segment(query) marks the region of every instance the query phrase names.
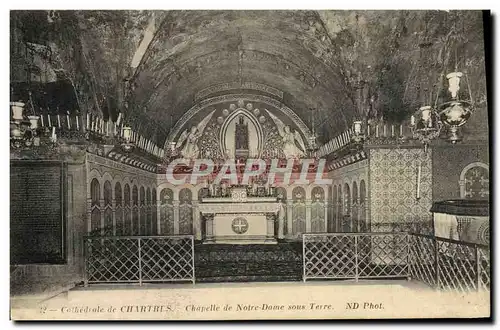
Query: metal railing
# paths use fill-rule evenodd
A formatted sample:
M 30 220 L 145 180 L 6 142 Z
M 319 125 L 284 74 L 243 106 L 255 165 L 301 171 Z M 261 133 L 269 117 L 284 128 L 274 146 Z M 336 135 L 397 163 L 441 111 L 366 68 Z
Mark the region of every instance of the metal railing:
M 436 289 L 460 291 L 463 292 L 485 290 L 490 290 L 490 259 L 488 246 L 437 237 L 426 235 L 410 234 L 410 257 L 409 261 L 411 278 L 421 281 Z
M 406 233 L 371 233 L 333 233 L 303 234 L 303 281 L 314 279 L 346 279 L 379 278 L 407 278 L 423 282 L 436 289 L 444 290 L 467 291 L 490 290 L 490 266 L 489 247 L 481 245 L 420 234 Z
M 158 282 L 187 281 L 195 282 L 194 255 L 194 238 L 191 234 L 181 236 L 100 236 L 85 237 L 85 285 L 96 283 L 131 283 Z
M 303 280 L 314 279 L 340 279 L 387 278 L 408 277 L 409 273 L 407 260 L 409 251 L 408 246 L 408 235 L 404 233 L 332 233 L 328 234 L 303 234 Z

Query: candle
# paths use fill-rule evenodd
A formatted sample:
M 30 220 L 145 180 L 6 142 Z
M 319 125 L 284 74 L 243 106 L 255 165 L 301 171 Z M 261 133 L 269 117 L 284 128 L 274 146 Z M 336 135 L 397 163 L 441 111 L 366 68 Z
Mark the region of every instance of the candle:
M 416 198 L 417 200 L 420 199 L 420 189 L 421 171 L 421 165 L 420 163 L 417 167 L 417 185 Z
M 122 113 L 119 113 L 118 118 L 116 122 L 116 124 L 118 124 L 119 126 L 122 117 Z
M 104 120 L 101 119 L 100 121 L 101 125 L 101 134 L 104 134 L 104 129 L 105 131 L 104 124 Z
M 56 138 L 55 127 L 52 127 L 52 139 L 55 139 Z
M 69 114 L 69 112 L 67 112 L 66 119 L 67 117 L 68 129 L 71 129 L 70 119 Z
M 370 136 L 370 129 L 371 127 L 368 123 L 367 128 L 367 136 Z
M 376 131 L 375 134 L 378 139 L 379 135 L 379 126 L 377 123 L 376 127 Z
M 90 127 L 89 114 L 89 113 L 87 113 L 86 118 L 86 128 L 88 131 Z
M 384 124 L 383 129 L 383 136 L 386 137 L 387 137 L 387 126 L 388 125 Z
M 400 125 L 400 136 L 403 136 L 403 125 Z
M 76 129 L 79 130 L 79 117 L 80 116 L 76 115 Z
M 411 118 L 411 126 L 414 126 L 415 124 L 415 116 L 412 115 Z
M 391 125 L 391 137 L 394 137 L 395 133 L 394 135 L 394 125 Z
M 114 126 L 114 128 L 113 135 L 116 136 L 118 131 L 117 130 L 117 124 L 115 121 Z
M 41 119 L 41 124 L 43 128 L 44 125 L 43 114 L 42 113 L 40 117 Z
M 48 126 L 51 127 L 52 127 L 51 121 L 51 117 L 49 113 L 48 116 Z
M 58 113 L 57 117 L 58 123 L 58 128 L 61 128 L 60 116 Z

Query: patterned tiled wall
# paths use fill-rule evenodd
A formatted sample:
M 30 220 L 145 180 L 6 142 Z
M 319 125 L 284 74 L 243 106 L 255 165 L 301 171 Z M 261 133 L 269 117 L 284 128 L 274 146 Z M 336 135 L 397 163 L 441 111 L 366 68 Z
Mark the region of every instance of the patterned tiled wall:
M 396 223 L 404 225 L 419 222 L 427 222 L 431 220 L 432 215 L 429 211 L 432 205 L 432 152 L 431 148 L 426 153 L 421 149 L 370 149 L 370 187 L 371 215 L 372 231 L 386 231 L 391 226 L 380 225 L 388 223 Z M 417 201 L 417 168 L 421 163 L 420 199 Z

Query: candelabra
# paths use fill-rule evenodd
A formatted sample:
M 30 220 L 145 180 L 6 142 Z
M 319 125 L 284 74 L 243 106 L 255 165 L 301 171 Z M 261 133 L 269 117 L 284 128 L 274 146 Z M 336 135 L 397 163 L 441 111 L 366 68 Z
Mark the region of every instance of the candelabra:
M 24 145 L 28 147 L 32 145 L 36 146 L 40 146 L 40 134 L 38 124 L 39 116 L 33 115 L 28 116 L 25 118 L 23 114 L 25 103 L 21 102 L 12 102 L 10 103 L 12 110 L 12 117 L 10 129 L 10 136 L 11 146 L 15 148 L 19 148 Z
M 424 147 L 424 151 L 427 151 L 428 146 L 431 141 L 439 136 L 441 132 L 442 127 L 442 123 L 440 122 L 438 113 L 430 106 L 423 106 L 416 111 L 411 117 L 410 127 L 414 138 L 419 140 L 423 143 Z
M 123 141 L 121 144 L 122 149 L 126 152 L 131 152 L 134 148 L 135 147 L 133 143 L 131 143 L 131 127 L 127 126 L 124 126 L 123 129 Z
M 366 137 L 362 121 L 354 121 L 353 126 L 353 133 L 351 137 L 351 141 L 353 146 L 353 149 L 356 150 L 360 149 L 365 141 Z

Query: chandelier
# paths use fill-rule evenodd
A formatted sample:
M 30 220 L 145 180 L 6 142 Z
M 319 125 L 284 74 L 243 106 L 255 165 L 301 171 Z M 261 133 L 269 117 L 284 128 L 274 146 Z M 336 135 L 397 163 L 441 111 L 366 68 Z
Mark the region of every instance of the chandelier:
M 433 106 L 427 104 L 419 108 L 411 117 L 410 126 L 414 138 L 420 140 L 424 145 L 425 151 L 431 141 L 439 137 L 443 131 L 448 131 L 447 140 L 453 144 L 455 144 L 462 139 L 459 133 L 459 128 L 467 123 L 474 109 L 472 99 L 471 86 L 468 80 L 467 73 L 458 71 L 458 46 L 459 42 L 464 43 L 457 31 L 456 25 L 452 27 L 453 31 L 450 34 L 450 40 L 454 42 L 455 65 L 454 71 L 444 75 L 445 70 L 441 76 L 441 81 L 438 87 L 436 98 Z M 468 93 L 461 92 L 460 84 L 462 78 L 465 78 L 468 90 Z M 429 47 L 432 43 L 420 43 L 421 47 Z M 424 73 L 424 80 L 428 75 L 428 73 Z M 447 88 L 443 85 L 447 81 Z
M 469 100 L 463 100 L 459 98 L 460 85 L 460 81 L 464 74 L 465 73 L 454 71 L 456 72 L 449 73 L 446 77 L 448 81 L 449 88 L 448 89 L 451 95 L 451 100 L 440 105 L 439 108 L 439 117 L 442 123 L 444 123 L 449 130 L 448 139 L 453 145 L 462 139 L 458 134 L 458 128 L 466 124 L 474 109 L 472 105 L 472 97 L 469 83 L 467 83 L 469 90 Z

